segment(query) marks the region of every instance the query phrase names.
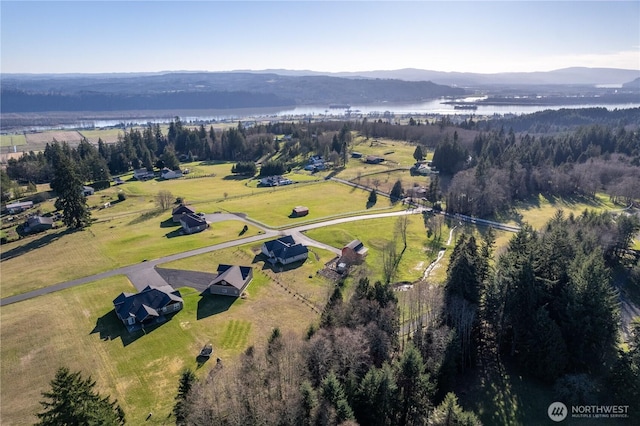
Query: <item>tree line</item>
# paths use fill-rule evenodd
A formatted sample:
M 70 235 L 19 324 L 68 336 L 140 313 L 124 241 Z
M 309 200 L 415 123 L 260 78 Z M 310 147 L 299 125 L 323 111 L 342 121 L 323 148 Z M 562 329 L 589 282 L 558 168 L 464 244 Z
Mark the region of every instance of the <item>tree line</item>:
M 633 216 L 602 214 L 586 211 L 578 216 L 565 216 L 560 210 L 539 233 L 527 225 L 512 238 L 506 251 L 494 262 L 489 261 L 492 248 L 492 237 L 486 238 L 479 244 L 473 236 L 460 236 L 452 253 L 445 285 L 445 321 L 455 332 L 456 349 L 455 364 L 458 371 L 480 364 L 485 365 L 509 359 L 516 360 L 520 373 L 553 386 L 556 398 L 572 405 L 589 404 L 625 404 L 633 406 L 640 396 L 640 323 L 636 324 L 629 351 L 619 349 L 620 303 L 613 279 L 614 271 L 622 282 L 638 283 L 636 276 L 640 263 L 626 255 L 632 236 L 640 230 L 640 221 Z
M 606 192 L 616 201 L 628 204 L 640 198 L 640 187 L 634 183 L 640 181 L 640 132 L 632 129 L 588 126 L 566 134 L 550 136 L 517 135 L 510 129 L 507 133 L 503 130 L 477 134 L 472 144 L 466 146 L 455 139 L 445 138 L 434 151 L 433 165 L 452 177 L 446 196 L 446 207 L 449 212 L 485 217 L 510 208 L 516 200 L 525 200 L 540 193 L 564 197 L 580 196 L 593 199 L 598 192 Z

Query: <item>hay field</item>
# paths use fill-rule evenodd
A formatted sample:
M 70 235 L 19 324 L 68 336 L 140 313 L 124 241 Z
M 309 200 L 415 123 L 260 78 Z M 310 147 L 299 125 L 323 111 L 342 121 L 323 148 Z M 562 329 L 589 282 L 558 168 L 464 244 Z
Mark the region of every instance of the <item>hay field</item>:
M 25 133 L 27 145 L 40 146 L 44 147 L 47 143 L 51 143 L 54 139 L 60 142 L 65 141 L 70 144 L 76 144 L 80 142 L 83 136 L 78 131 L 72 130 L 67 131 L 61 130 L 54 131 L 50 131 L 34 133 Z

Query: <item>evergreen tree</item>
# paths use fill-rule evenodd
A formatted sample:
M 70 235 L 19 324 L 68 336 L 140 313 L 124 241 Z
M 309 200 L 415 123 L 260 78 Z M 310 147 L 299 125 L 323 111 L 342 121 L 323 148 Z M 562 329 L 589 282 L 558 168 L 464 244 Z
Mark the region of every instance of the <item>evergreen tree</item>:
M 432 397 L 433 387 L 429 380 L 429 375 L 425 373 L 425 367 L 422 357 L 417 349 L 411 343 L 402 354 L 396 366 L 396 380 L 399 392 L 399 425 L 403 426 L 408 425 L 425 424 L 430 405 L 430 398 Z
M 90 212 L 86 203 L 86 199 L 83 193 L 83 183 L 78 176 L 73 162 L 65 155 L 61 155 L 55 170 L 55 176 L 51 183 L 51 187 L 58 193 L 58 204 L 63 212 L 63 222 L 67 227 L 79 229 L 90 226 Z
M 428 424 L 430 426 L 479 426 L 482 424 L 476 415 L 472 412 L 465 412 L 458 403 L 458 399 L 454 393 L 448 393 L 440 405 L 435 408 L 429 419 Z
M 398 390 L 393 372 L 389 364 L 385 363 L 380 369 L 372 366 L 360 383 L 356 394 L 355 415 L 359 423 L 365 425 L 393 426 L 396 422 L 396 417 Z
M 125 425 L 125 417 L 124 413 L 116 401 L 111 402 L 109 396 L 103 397 L 94 390 L 96 382 L 89 377 L 84 379 L 80 372 L 71 373 L 67 367 L 60 367 L 56 373 L 55 377 L 51 382 L 51 391 L 41 393 L 45 399 L 39 403 L 44 407 L 43 411 L 36 414 L 39 419 L 37 426 L 100 426 Z
M 318 403 L 318 399 L 316 391 L 308 380 L 302 382 L 300 389 L 300 398 L 301 398 L 297 420 L 298 420 L 298 424 L 305 426 L 309 426 L 313 424 L 313 420 Z
M 345 421 L 353 418 L 353 412 L 346 398 L 343 386 L 341 384 L 338 380 L 334 372 L 330 371 L 321 383 L 321 393 L 325 403 L 334 409 L 336 413 L 336 423 L 339 424 Z
M 394 184 L 390 193 L 390 197 L 392 202 L 396 202 L 402 198 L 403 190 L 402 184 L 401 180 L 397 180 Z
M 423 160 L 424 159 L 424 155 L 422 149 L 420 145 L 417 145 L 415 149 L 413 154 L 413 158 L 418 162 Z

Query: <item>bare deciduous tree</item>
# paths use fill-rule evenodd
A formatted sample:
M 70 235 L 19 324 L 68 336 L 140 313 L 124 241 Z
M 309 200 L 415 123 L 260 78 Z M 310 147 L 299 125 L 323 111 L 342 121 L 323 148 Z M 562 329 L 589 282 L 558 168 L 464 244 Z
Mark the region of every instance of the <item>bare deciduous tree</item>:
M 165 210 L 169 209 L 173 203 L 175 199 L 171 192 L 167 190 L 160 190 L 156 196 L 156 203 L 160 209 L 164 211 Z
M 382 251 L 383 275 L 385 283 L 390 284 L 395 277 L 397 271 L 398 259 L 397 250 L 395 241 L 389 241 L 384 247 Z

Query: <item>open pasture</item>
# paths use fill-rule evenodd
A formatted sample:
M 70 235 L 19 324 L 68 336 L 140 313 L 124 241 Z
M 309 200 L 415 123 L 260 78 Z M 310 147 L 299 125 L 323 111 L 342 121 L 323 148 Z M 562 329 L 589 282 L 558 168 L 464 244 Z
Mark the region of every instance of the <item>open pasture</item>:
M 245 223 L 238 221 L 228 221 L 213 223 L 210 228 L 202 232 L 190 235 L 179 235 L 179 225 L 171 222 L 170 210 L 157 215 L 152 212 L 145 215 L 115 215 L 111 218 L 102 217 L 102 219 L 83 231 L 72 232 L 63 228 L 51 230 L 10 243 L 2 245 L 2 286 L 0 290 L 1 297 L 6 297 L 78 278 L 95 274 L 139 262 L 145 259 L 153 259 L 244 237 L 256 235 L 261 231 L 250 225 L 248 231 L 239 236 Z M 116 212 L 118 207 L 113 207 L 102 212 Z
M 105 128 L 103 129 L 95 129 L 87 130 L 83 129 L 78 131 L 82 137 L 86 138 L 89 142 L 93 144 L 97 144 L 100 138 L 104 143 L 113 143 L 117 142 L 119 136 L 124 136 L 124 132 L 122 129 L 114 128 Z
M 220 357 L 224 366 L 237 361 L 239 354 L 250 345 L 262 346 L 274 327 L 278 327 L 284 332 L 294 332 L 300 336 L 312 321 L 317 320 L 317 314 L 277 285 L 258 269 L 254 271 L 254 279 L 248 288 L 247 299 L 237 299 L 220 296 L 201 297 L 197 291 L 189 288 L 180 289 L 186 307 L 165 323 L 145 333 L 129 334 L 113 312 L 112 300 L 122 291 L 134 291 L 126 277 L 119 276 L 3 307 L 0 316 L 3 325 L 0 374 L 2 398 L 1 416 L 3 425 L 33 424 L 36 420 L 34 413 L 40 410 L 41 392 L 49 389 L 49 383 L 59 366 L 67 366 L 73 371 L 81 371 L 97 381 L 97 390 L 119 400 L 129 424 L 175 425 L 171 412 L 181 372 L 188 367 L 203 377 Z M 195 358 L 206 343 L 212 343 L 214 350 L 212 359 L 200 366 Z M 145 422 L 148 412 L 153 412 L 153 416 Z
M 28 144 L 26 138 L 24 134 L 20 133 L 21 134 L 4 134 L 0 135 L 0 147 L 5 147 L 20 146 Z
M 401 141 L 381 138 L 377 139 L 372 138 L 366 139 L 362 137 L 355 137 L 350 149 L 363 154 L 363 159 L 368 155 L 372 155 L 384 158 L 387 164 L 397 167 L 409 167 L 415 163 L 415 159 L 412 157 L 417 145 Z M 361 159 L 349 158 L 349 164 L 356 163 Z M 426 148 L 422 147 L 424 152 Z
M 326 218 L 357 214 L 377 213 L 396 210 L 398 206 L 390 205 L 389 200 L 381 197 L 375 207 L 367 210 L 367 199 L 370 192 L 329 181 L 317 183 L 296 185 L 281 187 L 274 191 L 268 188 L 257 188 L 265 192 L 256 191 L 252 197 L 243 197 L 222 201 L 216 204 L 217 208 L 230 212 L 242 212 L 247 214 L 250 218 L 273 227 L 290 227 L 310 221 L 315 221 Z M 299 218 L 291 218 L 292 209 L 297 206 L 305 206 L 309 208 L 309 215 Z
M 52 143 L 54 139 L 59 142 L 68 142 L 71 146 L 81 142 L 82 136 L 78 131 L 72 130 L 64 131 L 66 130 L 56 130 L 54 131 L 50 131 L 34 133 L 25 133 L 27 143 L 31 150 L 31 146 L 35 147 L 43 147 L 48 143 Z
M 405 193 L 409 189 L 415 186 L 428 188 L 430 181 L 430 177 L 426 176 L 412 176 L 408 170 L 397 170 L 389 170 L 375 173 L 364 176 L 364 175 L 359 178 L 351 179 L 352 182 L 371 188 L 377 188 L 378 191 L 385 193 L 390 193 L 396 181 L 400 180 Z
M 500 220 L 508 224 L 521 225 L 526 222 L 535 229 L 540 229 L 555 215 L 558 210 L 562 210 L 566 218 L 571 213 L 577 216 L 586 210 L 590 210 L 601 212 L 618 209 L 623 207 L 614 205 L 606 194 L 597 194 L 595 199 L 590 199 L 582 197 L 576 198 L 571 198 L 549 197 L 542 194 L 528 201 L 516 204 L 513 212 Z

